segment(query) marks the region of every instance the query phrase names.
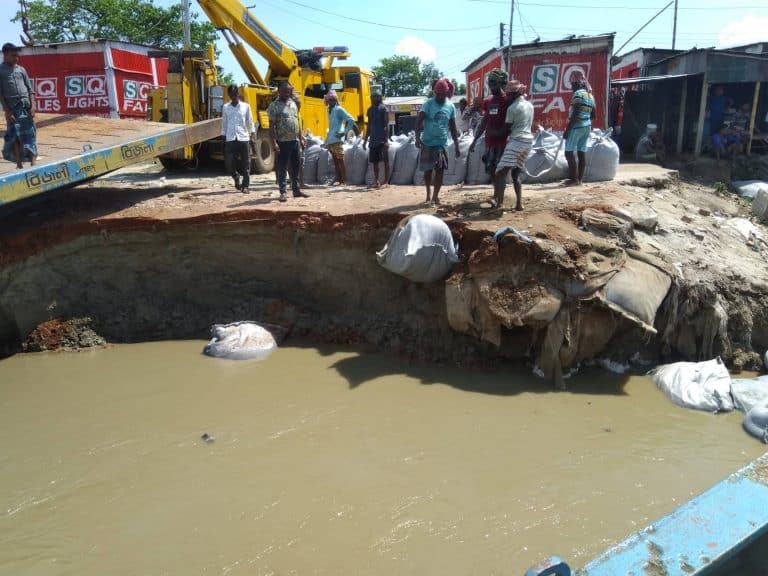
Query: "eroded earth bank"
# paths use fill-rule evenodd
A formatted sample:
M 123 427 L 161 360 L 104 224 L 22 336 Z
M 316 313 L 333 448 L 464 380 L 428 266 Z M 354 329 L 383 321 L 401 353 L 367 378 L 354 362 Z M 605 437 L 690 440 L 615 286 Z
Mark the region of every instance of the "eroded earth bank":
M 467 364 L 524 360 L 560 386 L 563 376 L 587 360 L 645 366 L 668 360 L 703 360 L 719 355 L 732 367 L 758 369 L 768 344 L 768 278 L 762 225 L 749 221 L 749 205 L 729 193 L 679 181 L 675 174 L 623 166 L 618 182 L 566 189 L 553 185 L 526 186 L 526 212 L 495 214 L 483 207 L 488 187 L 458 187 L 444 191 L 444 205 L 436 211 L 421 204 L 423 191 L 414 187 L 391 187 L 381 190 L 314 188 L 311 198 L 279 206 L 274 200 L 273 181 L 264 177 L 249 197 L 229 192 L 224 178 L 180 177 L 152 186 L 155 168 L 112 177 L 0 214 L 0 347 L 5 354 L 16 352 L 37 326 L 34 349 L 45 349 L 45 329 L 74 319 L 91 318 L 91 328 L 110 343 L 206 337 L 211 324 L 248 319 L 280 324 L 289 330 L 289 336 L 339 343 L 355 343 L 420 359 Z M 421 212 L 434 213 L 449 224 L 462 259 L 445 281 L 428 285 L 415 284 L 381 269 L 375 257 L 403 216 Z M 494 233 L 509 225 L 520 234 L 510 231 L 494 239 Z

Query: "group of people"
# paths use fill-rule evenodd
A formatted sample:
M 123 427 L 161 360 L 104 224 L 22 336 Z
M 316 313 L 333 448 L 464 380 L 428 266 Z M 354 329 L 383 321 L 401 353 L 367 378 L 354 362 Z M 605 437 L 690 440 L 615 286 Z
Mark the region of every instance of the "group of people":
M 722 158 L 730 158 L 743 152 L 753 136 L 750 133 L 750 121 L 751 103 L 744 103 L 736 110 L 732 112 L 734 102 L 732 98 L 726 95 L 723 85 L 718 85 L 714 87 L 708 103 L 708 114 L 712 147 L 714 154 L 718 161 Z

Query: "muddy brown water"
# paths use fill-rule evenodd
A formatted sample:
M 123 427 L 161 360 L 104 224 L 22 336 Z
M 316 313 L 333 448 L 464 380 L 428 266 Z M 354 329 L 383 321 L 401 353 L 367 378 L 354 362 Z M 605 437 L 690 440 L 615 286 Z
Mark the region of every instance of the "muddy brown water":
M 646 377 L 621 377 L 590 369 L 569 380 L 570 391 L 557 393 L 521 370 L 484 373 L 413 364 L 389 357 L 333 349 L 283 348 L 261 363 L 220 361 L 201 356 L 202 341 L 128 345 L 81 353 L 18 355 L 0 362 L 0 575 L 193 574 L 519 574 L 544 555 L 559 554 L 579 566 L 612 543 L 666 512 L 762 453 L 762 445 L 742 433 L 739 414 L 713 415 L 683 410 L 671 405 Z M 204 432 L 216 437 L 211 444 L 199 440 Z

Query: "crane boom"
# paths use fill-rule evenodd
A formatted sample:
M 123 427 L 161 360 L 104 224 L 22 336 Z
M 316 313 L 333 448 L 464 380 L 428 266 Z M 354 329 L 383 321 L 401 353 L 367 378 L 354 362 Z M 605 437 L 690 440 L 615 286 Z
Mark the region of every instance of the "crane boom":
M 230 48 L 251 82 L 262 85 L 266 83 L 242 44 L 238 41 L 238 37 L 254 49 L 268 62 L 270 76 L 287 77 L 298 65 L 297 55 L 276 37 L 238 0 L 198 0 L 201 7 L 215 27 L 220 30 L 227 40 Z M 265 81 L 271 81 L 269 76 Z

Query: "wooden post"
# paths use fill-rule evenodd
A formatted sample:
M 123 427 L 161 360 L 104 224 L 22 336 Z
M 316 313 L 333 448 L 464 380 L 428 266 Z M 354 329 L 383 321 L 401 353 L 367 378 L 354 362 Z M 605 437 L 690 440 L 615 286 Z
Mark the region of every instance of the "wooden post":
M 706 70 L 702 78 L 702 88 L 696 136 L 694 153 L 695 157 L 699 157 L 701 153 L 702 144 L 704 132 L 704 123 L 706 115 L 706 111 L 709 89 L 708 75 Z
M 751 113 L 750 117 L 749 128 L 749 134 L 750 138 L 747 147 L 747 155 L 751 155 L 752 140 L 756 118 L 757 107 L 758 105 L 761 82 L 757 81 L 755 84 L 754 94 Z
M 687 101 L 687 97 L 688 77 L 683 77 L 682 82 L 682 86 L 681 99 L 679 113 L 676 148 L 676 152 L 678 155 L 682 153 L 684 137 L 684 130 Z

